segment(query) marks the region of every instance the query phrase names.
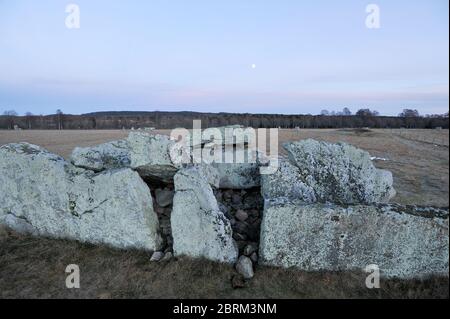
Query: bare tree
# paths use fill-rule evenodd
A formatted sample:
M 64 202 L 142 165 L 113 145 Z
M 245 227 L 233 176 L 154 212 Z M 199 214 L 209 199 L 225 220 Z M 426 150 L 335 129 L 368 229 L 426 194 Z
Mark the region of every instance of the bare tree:
M 419 117 L 420 115 L 418 111 L 419 110 L 413 109 L 404 109 L 402 113 L 399 114 L 399 117 Z
M 28 129 L 31 129 L 32 127 L 32 121 L 33 113 L 29 112 L 26 112 L 25 114 L 27 126 Z
M 378 116 L 379 114 L 379 112 L 374 110 L 373 111 L 368 108 L 364 109 L 362 109 L 358 110 L 356 114 L 357 116 L 366 117 L 371 117 Z
M 58 129 L 61 130 L 63 129 L 63 113 L 61 109 L 57 109 L 56 111 L 58 124 Z
M 345 107 L 342 112 L 342 115 L 347 116 L 353 115 L 352 114 L 352 113 L 349 108 Z
M 19 115 L 18 114 L 15 110 L 6 110 L 8 111 L 4 111 L 3 115 L 6 116 L 7 123 L 8 129 L 13 129 L 14 127 L 14 118 Z

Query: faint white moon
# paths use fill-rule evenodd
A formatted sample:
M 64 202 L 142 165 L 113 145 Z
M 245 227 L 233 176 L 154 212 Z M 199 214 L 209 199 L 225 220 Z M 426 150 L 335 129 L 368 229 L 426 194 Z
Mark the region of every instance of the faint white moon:
M 257 68 L 256 67 L 256 64 L 252 64 L 251 67 L 253 69 Z

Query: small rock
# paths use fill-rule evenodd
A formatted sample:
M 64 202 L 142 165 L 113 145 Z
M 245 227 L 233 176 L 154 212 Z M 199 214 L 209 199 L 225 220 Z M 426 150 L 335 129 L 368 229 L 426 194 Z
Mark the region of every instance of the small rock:
M 243 234 L 242 234 L 235 232 L 233 234 L 233 239 L 237 241 L 245 241 L 247 237 Z
M 238 204 L 242 203 L 242 199 L 240 195 L 235 193 L 232 196 L 232 203 L 234 204 Z
M 166 207 L 172 204 L 174 195 L 174 191 L 173 190 L 165 189 L 156 189 L 155 192 L 155 199 L 157 204 L 161 207 Z
M 151 262 L 155 262 L 159 261 L 164 257 L 164 253 L 160 251 L 155 251 L 152 255 L 150 260 Z
M 255 265 L 258 261 L 258 256 L 256 252 L 255 252 L 251 254 L 250 258 Z
M 249 279 L 253 277 L 254 275 L 252 262 L 250 258 L 246 256 L 240 256 L 236 265 L 236 269 L 245 279 Z
M 232 287 L 233 289 L 244 288 L 245 286 L 245 281 L 242 275 L 233 275 L 233 276 L 231 280 Z
M 244 249 L 244 251 L 243 251 L 245 256 L 250 256 L 255 252 L 257 251 L 257 244 L 255 243 L 251 243 L 247 245 L 246 245 Z
M 223 195 L 223 199 L 226 200 L 230 200 L 232 198 L 233 192 L 232 190 L 228 190 L 224 192 Z
M 243 222 L 244 220 L 245 222 L 248 218 L 248 214 L 245 211 L 241 210 L 238 210 L 235 215 L 236 219 L 237 219 Z
M 247 233 L 248 225 L 247 223 L 239 221 L 238 220 L 234 226 L 233 225 L 233 230 L 236 230 L 238 233 L 245 234 Z

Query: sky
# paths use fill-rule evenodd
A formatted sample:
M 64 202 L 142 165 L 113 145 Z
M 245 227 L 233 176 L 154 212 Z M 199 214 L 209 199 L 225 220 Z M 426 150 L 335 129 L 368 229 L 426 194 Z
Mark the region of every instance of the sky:
M 12 109 L 19 113 L 50 114 L 61 108 L 64 113 L 78 114 L 97 111 L 178 111 L 307 114 L 318 114 L 323 109 L 334 110 L 368 108 L 377 110 L 384 115 L 397 115 L 404 108 L 418 109 L 421 114 L 446 113 L 449 106 L 449 34 L 448 0 L 348 0 L 344 1 L 326 0 L 307 1 L 295 0 L 148 0 L 74 0 L 70 1 L 0 0 L 0 113 Z M 79 5 L 80 28 L 68 28 L 66 6 L 71 3 Z M 372 3 L 378 5 L 380 28 L 368 28 L 366 6 Z

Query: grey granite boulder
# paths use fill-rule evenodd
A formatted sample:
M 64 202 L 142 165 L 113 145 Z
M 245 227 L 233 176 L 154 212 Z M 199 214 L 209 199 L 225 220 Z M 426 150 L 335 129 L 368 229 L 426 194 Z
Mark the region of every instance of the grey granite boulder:
M 370 206 L 360 205 L 344 207 L 324 204 L 307 204 L 287 202 L 266 203 L 261 228 L 260 251 L 260 263 L 267 265 L 285 267 L 294 267 L 308 271 L 322 271 L 363 270 L 367 265 L 376 264 L 380 269 L 381 275 L 385 277 L 412 278 L 433 275 L 449 276 L 449 237 L 448 210 L 382 204 Z
M 314 190 L 317 202 L 331 202 L 341 204 L 357 204 L 386 203 L 395 195 L 392 174 L 388 171 L 378 169 L 373 165 L 369 153 L 344 143 L 330 144 L 309 139 L 301 141 L 285 143 L 284 147 L 288 153 L 288 157 L 291 163 L 299 169 L 298 179 L 303 183 Z
M 97 173 L 73 166 L 62 158 L 37 146 L 26 143 L 4 145 L 0 147 L 0 223 L 20 232 L 28 232 L 38 235 L 72 239 L 90 243 L 105 244 L 121 248 L 135 248 L 149 250 L 157 250 L 161 244 L 158 219 L 153 210 L 152 200 L 149 188 L 135 172 L 128 168 Z
M 174 256 L 185 255 L 198 258 L 201 257 L 220 262 L 233 263 L 237 260 L 238 250 L 236 244 L 233 239 L 232 229 L 229 221 L 220 210 L 212 189 L 211 185 L 217 186 L 219 181 L 217 173 L 210 165 L 201 165 L 182 169 L 176 174 L 174 179 L 175 187 L 175 193 L 171 218 Z

